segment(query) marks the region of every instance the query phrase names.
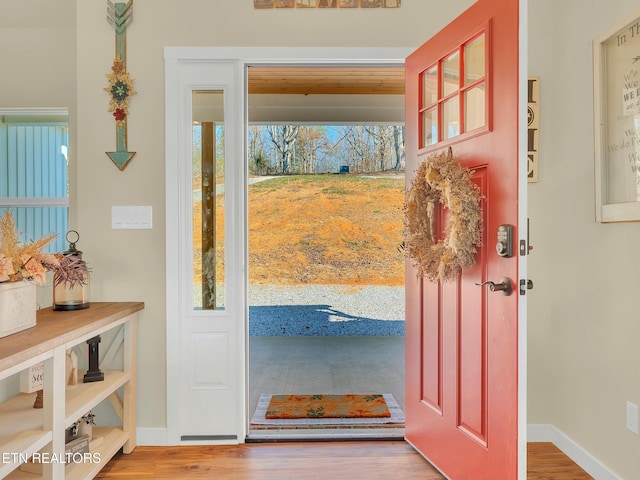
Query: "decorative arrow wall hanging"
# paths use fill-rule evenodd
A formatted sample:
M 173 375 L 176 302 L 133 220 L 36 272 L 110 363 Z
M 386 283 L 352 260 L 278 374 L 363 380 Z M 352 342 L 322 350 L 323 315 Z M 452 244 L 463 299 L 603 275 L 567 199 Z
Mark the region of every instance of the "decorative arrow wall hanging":
M 132 85 L 134 80 L 130 78 L 126 68 L 126 29 L 132 18 L 132 10 L 133 0 L 130 0 L 126 3 L 113 3 L 107 0 L 107 20 L 115 28 L 116 42 L 116 54 L 112 68 L 112 73 L 106 75 L 109 81 L 109 86 L 104 89 L 110 94 L 109 111 L 113 113 L 116 123 L 116 152 L 105 152 L 119 169 L 123 170 L 136 153 L 127 151 L 127 131 L 128 105 L 130 96 L 136 93 Z

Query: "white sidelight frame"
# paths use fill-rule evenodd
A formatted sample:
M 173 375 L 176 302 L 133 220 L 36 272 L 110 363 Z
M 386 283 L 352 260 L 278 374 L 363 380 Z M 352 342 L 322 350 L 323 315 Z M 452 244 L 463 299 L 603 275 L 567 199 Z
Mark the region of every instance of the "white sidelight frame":
M 230 240 L 244 238 L 246 192 L 241 187 L 245 183 L 243 141 L 244 137 L 242 71 L 238 61 L 213 62 L 207 59 L 184 59 L 165 51 L 166 106 L 165 110 L 166 148 L 166 263 L 167 267 L 166 294 L 167 324 L 167 442 L 171 445 L 187 444 L 236 443 L 244 427 L 244 355 L 235 352 L 244 352 L 246 304 L 244 282 L 246 250 L 241 242 Z M 225 130 L 225 264 L 235 267 L 226 270 L 226 301 L 224 309 L 195 311 L 193 307 L 193 291 L 192 268 L 193 259 L 192 202 L 191 140 L 192 136 L 192 93 L 201 90 L 224 91 Z M 221 392 L 233 400 L 214 410 L 225 417 L 220 420 L 209 415 L 209 422 L 224 424 L 223 434 L 212 435 L 205 439 L 185 440 L 182 419 L 182 415 L 203 415 L 200 409 L 181 409 L 187 382 L 183 364 L 191 353 L 186 347 L 190 339 L 199 333 L 214 337 L 219 345 L 222 338 L 227 351 L 217 356 L 214 351 L 210 357 L 220 360 L 216 365 L 202 366 L 201 372 L 216 371 L 214 377 L 223 378 L 222 385 L 214 385 L 209 388 L 191 388 L 199 394 L 206 390 Z
M 247 165 L 246 160 L 247 102 L 246 75 L 247 67 L 254 65 L 402 65 L 413 48 L 352 48 L 166 47 L 165 52 L 165 163 L 166 185 L 166 270 L 167 406 L 167 429 L 166 444 L 171 445 L 202 443 L 242 443 L 248 433 L 248 314 L 247 295 L 248 287 L 247 266 L 248 262 Z M 206 441 L 181 441 L 180 409 L 181 363 L 183 357 L 181 328 L 186 309 L 190 307 L 191 283 L 177 253 L 187 249 L 191 233 L 188 229 L 191 192 L 186 165 L 190 165 L 190 147 L 183 135 L 191 129 L 191 91 L 198 89 L 216 89 L 215 85 L 189 83 L 193 69 L 233 64 L 236 70 L 236 84 L 232 90 L 236 92 L 225 106 L 225 144 L 226 150 L 225 173 L 226 237 L 228 286 L 226 316 L 231 315 L 235 323 L 230 356 L 230 375 L 235 381 L 235 433 L 230 438 Z

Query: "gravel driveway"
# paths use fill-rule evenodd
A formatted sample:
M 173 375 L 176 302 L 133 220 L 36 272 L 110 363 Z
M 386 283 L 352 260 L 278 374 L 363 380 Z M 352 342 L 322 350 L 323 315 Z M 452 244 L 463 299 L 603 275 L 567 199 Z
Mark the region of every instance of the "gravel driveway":
M 404 296 L 404 287 L 323 285 L 282 286 L 266 285 L 251 285 L 249 288 L 250 336 L 403 336 L 405 311 Z

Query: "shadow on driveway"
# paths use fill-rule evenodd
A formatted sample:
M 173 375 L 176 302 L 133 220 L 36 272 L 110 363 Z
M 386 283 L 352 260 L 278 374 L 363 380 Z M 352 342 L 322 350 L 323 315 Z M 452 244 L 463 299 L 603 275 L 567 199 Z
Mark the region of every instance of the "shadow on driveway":
M 329 305 L 293 305 L 249 306 L 249 336 L 404 336 L 405 326 L 404 320 L 384 320 L 355 316 L 333 308 Z

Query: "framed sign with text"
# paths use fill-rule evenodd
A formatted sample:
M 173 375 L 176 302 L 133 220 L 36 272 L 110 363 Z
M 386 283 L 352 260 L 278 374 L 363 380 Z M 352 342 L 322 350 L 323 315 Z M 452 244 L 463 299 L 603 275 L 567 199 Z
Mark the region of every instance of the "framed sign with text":
M 595 181 L 596 219 L 599 222 L 611 222 L 640 221 L 640 13 L 620 23 L 594 41 L 593 49 L 594 59 Z

